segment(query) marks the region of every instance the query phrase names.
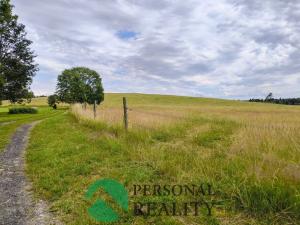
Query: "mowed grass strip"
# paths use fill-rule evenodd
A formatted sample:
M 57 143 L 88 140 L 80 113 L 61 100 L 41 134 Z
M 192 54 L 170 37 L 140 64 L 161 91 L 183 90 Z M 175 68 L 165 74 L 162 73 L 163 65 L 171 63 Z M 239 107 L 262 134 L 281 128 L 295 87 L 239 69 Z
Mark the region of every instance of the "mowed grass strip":
M 94 121 L 83 113 L 79 115 L 65 114 L 45 120 L 33 130 L 27 155 L 27 172 L 32 180 L 34 189 L 38 196 L 50 201 L 53 209 L 66 224 L 98 224 L 87 215 L 87 208 L 92 204 L 83 198 L 88 186 L 99 178 L 110 178 L 118 180 L 129 189 L 135 184 L 187 184 L 209 182 L 218 190 L 223 201 L 222 207 L 214 209 L 214 217 L 184 217 L 140 218 L 132 217 L 132 213 L 124 214 L 119 224 L 184 224 L 297 224 L 299 220 L 300 201 L 299 197 L 300 181 L 297 171 L 299 160 L 298 117 L 299 109 L 295 107 L 283 107 L 274 105 L 252 104 L 241 102 L 211 100 L 190 98 L 183 97 L 161 96 L 127 95 L 132 108 L 136 107 L 152 114 L 157 101 L 157 112 L 168 114 L 169 108 L 173 103 L 175 111 L 189 110 L 193 113 L 186 114 L 179 120 L 174 118 L 173 123 L 165 124 L 163 120 L 158 125 L 145 127 L 137 126 L 131 127 L 127 134 L 121 124 L 98 120 Z M 107 97 L 112 102 L 104 103 L 104 107 L 121 107 L 121 95 L 112 94 Z M 132 123 L 141 123 L 138 115 Z M 151 104 L 151 110 L 146 111 Z M 174 104 L 178 100 L 179 104 Z
M 4 150 L 5 146 L 9 143 L 11 137 L 18 127 L 19 127 L 24 124 L 54 116 L 62 113 L 67 109 L 65 108 L 61 110 L 52 110 L 51 108 L 47 107 L 37 107 L 38 113 L 34 114 L 8 114 L 8 107 L 0 107 L 0 152 Z

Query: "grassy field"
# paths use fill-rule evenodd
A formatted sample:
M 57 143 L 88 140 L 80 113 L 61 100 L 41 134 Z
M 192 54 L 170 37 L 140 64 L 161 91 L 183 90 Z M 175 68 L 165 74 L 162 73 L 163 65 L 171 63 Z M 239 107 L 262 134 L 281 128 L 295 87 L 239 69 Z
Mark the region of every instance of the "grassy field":
M 1 106 L 0 109 L 0 152 L 4 150 L 5 147 L 8 143 L 12 135 L 18 127 L 24 124 L 39 120 L 43 120 L 43 119 L 58 115 L 62 113 L 67 108 L 64 108 L 64 110 L 59 110 L 55 111 L 50 108 L 45 106 L 45 104 L 43 100 L 40 101 L 44 103 L 37 107 L 39 113 L 35 114 L 8 114 L 8 109 L 11 107 L 19 107 L 18 105 L 10 106 L 12 105 Z
M 36 98 L 33 98 L 29 104 L 25 103 L 24 104 L 24 105 L 37 106 L 46 106 L 47 104 L 47 97 L 40 97 Z M 12 106 L 10 102 L 6 100 L 2 102 L 2 106 Z M 18 106 L 20 104 L 14 104 Z
M 50 201 L 53 211 L 67 224 L 99 224 L 89 217 L 87 210 L 91 203 L 83 198 L 88 186 L 98 179 L 111 178 L 123 183 L 130 192 L 130 210 L 134 201 L 138 200 L 143 201 L 149 198 L 154 201 L 192 200 L 167 196 L 157 198 L 132 196 L 132 184 L 195 184 L 205 182 L 210 183 L 217 192 L 216 199 L 220 201 L 213 209 L 213 216 L 208 217 L 203 214 L 199 216 L 154 217 L 146 218 L 132 216 L 132 212 L 122 214 L 122 219 L 116 224 L 267 224 L 300 224 L 300 198 L 300 107 L 201 98 L 132 94 L 106 94 L 104 103 L 98 107 L 96 120 L 94 120 L 91 105 L 85 109 L 80 105 L 73 105 L 68 113 L 46 119 L 33 130 L 27 154 L 27 172 L 33 183 L 33 187 L 37 196 Z M 127 97 L 129 112 L 129 131 L 125 132 L 122 125 L 122 95 Z M 40 99 L 38 104 L 44 104 Z
M 47 97 L 41 97 L 37 98 L 33 98 L 29 104 L 12 104 L 8 101 L 3 101 L 0 107 L 0 152 L 4 150 L 5 147 L 9 141 L 12 135 L 20 125 L 24 124 L 29 123 L 34 121 L 41 120 L 55 116 L 60 114 L 64 112 L 68 108 L 68 104 L 60 104 L 60 110 L 53 110 L 47 106 Z M 8 114 L 8 109 L 14 107 L 35 107 L 39 110 L 37 114 L 18 114 L 12 115 Z

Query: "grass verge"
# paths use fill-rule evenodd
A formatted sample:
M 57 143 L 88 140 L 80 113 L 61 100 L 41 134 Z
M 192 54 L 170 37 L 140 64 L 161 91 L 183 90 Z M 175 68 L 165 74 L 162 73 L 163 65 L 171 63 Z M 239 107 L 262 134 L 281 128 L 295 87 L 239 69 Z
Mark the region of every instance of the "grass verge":
M 189 116 L 180 119 L 174 118 L 172 123 L 143 127 L 139 126 L 141 116 L 137 115 L 131 122 L 136 124 L 126 133 L 119 123 L 108 124 L 100 120 L 95 122 L 81 115 L 62 114 L 46 120 L 36 126 L 32 133 L 27 154 L 27 172 L 33 182 L 33 188 L 38 197 L 44 198 L 51 202 L 52 208 L 66 224 L 98 224 L 88 215 L 87 210 L 92 203 L 83 198 L 88 186 L 98 179 L 109 178 L 117 180 L 126 186 L 130 194 L 130 212 L 125 214 L 116 209 L 123 217 L 117 224 L 264 224 L 299 224 L 300 198 L 299 200 L 300 180 L 298 166 L 300 162 L 299 145 L 299 109 L 295 107 L 254 104 L 239 102 L 174 97 L 170 96 L 147 96 L 139 100 L 139 96 L 134 95 L 132 100 L 129 100 L 130 107 L 137 108 L 144 114 L 155 111 L 155 101 L 157 112 L 154 117 L 164 119 L 172 106 L 179 111 L 190 110 Z M 213 210 L 213 217 L 208 217 L 203 214 L 199 216 L 155 217 L 145 218 L 132 216 L 133 202 L 150 200 L 170 202 L 178 198 L 167 196 L 154 198 L 150 197 L 132 196 L 132 188 L 134 184 L 194 184 L 208 182 L 217 190 L 217 199 L 219 203 Z M 113 94 L 110 101 L 105 107 L 116 107 L 117 98 Z M 99 192 L 97 196 L 102 198 L 106 194 Z

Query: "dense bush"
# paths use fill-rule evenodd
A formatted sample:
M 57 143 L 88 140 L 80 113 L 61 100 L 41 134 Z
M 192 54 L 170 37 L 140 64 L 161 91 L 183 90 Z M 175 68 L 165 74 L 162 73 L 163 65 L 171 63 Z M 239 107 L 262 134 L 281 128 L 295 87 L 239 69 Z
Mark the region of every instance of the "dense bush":
M 58 100 L 58 96 L 56 95 L 50 95 L 47 100 L 48 101 L 48 105 L 54 109 L 57 109 L 57 103 L 59 103 Z
M 33 108 L 25 107 L 21 107 L 23 108 L 10 108 L 9 110 L 9 114 L 35 114 L 39 111 L 37 109 Z

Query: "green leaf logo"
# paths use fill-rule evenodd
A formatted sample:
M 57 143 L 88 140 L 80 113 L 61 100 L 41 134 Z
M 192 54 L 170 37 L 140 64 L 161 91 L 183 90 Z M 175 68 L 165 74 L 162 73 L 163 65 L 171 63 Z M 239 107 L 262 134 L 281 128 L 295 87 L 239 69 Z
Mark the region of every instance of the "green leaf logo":
M 100 188 L 104 190 L 124 211 L 128 212 L 128 193 L 124 186 L 118 182 L 114 180 L 110 179 L 103 179 L 97 181 L 91 185 L 85 195 L 86 199 L 91 200 L 93 196 Z M 97 222 L 114 222 L 118 220 L 119 216 L 105 201 L 98 199 L 96 201 L 88 210 L 89 215 L 94 218 Z

